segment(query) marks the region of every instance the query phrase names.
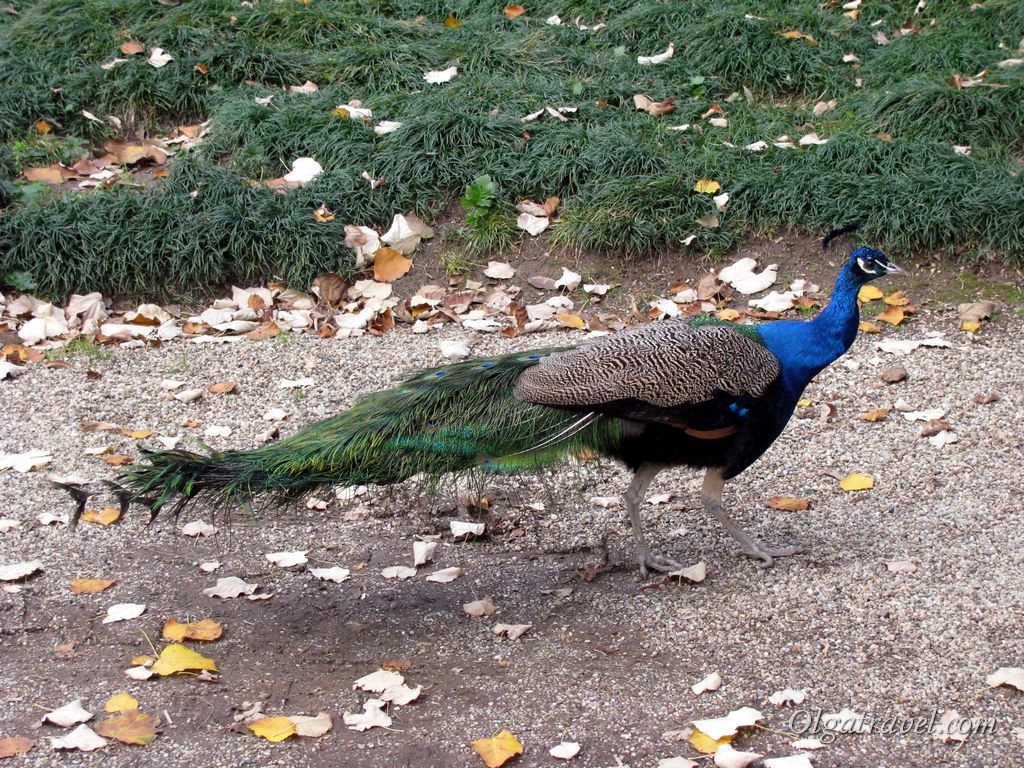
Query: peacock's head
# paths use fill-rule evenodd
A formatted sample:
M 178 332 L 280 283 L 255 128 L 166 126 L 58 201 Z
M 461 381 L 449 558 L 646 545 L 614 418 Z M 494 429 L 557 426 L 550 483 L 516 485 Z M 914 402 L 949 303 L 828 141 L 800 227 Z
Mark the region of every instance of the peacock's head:
M 845 266 L 858 284 L 865 284 L 877 278 L 887 274 L 901 274 L 905 272 L 902 268 L 893 263 L 879 250 L 865 246 L 854 249 Z

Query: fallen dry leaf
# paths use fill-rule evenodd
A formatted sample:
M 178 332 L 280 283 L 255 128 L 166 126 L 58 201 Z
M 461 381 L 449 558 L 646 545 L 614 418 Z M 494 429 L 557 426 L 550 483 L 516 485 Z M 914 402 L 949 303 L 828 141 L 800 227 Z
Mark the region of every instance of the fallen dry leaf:
M 549 750 L 549 754 L 558 759 L 569 760 L 575 757 L 580 751 L 580 744 L 576 742 L 562 742 Z
M 99 510 L 88 509 L 84 511 L 81 517 L 83 521 L 107 526 L 112 524 L 120 519 L 121 515 L 120 509 L 116 507 L 106 507 Z
M 19 736 L 9 736 L 0 739 L 0 758 L 8 758 L 31 751 L 35 745 L 34 741 L 25 737 Z
M 889 412 L 889 408 L 878 408 L 859 415 L 858 418 L 863 421 L 873 423 L 883 421 L 887 419 Z
M 152 665 L 152 671 L 156 674 L 163 676 L 189 671 L 206 670 L 212 672 L 218 671 L 214 660 L 203 656 L 183 645 L 175 643 L 167 646 L 162 650 L 159 657 Z
M 523 746 L 513 734 L 507 730 L 503 730 L 489 738 L 476 740 L 471 743 L 473 748 L 489 768 L 499 768 L 512 758 L 523 753 Z
M 641 94 L 636 94 L 633 98 L 635 109 L 647 112 L 654 116 L 661 116 L 675 110 L 674 97 L 669 97 L 663 101 L 657 102 L 645 95 Z
M 164 638 L 178 642 L 186 640 L 211 641 L 217 640 L 222 636 L 223 630 L 222 625 L 211 619 L 204 619 L 200 621 L 182 624 L 173 618 L 169 618 L 164 624 L 162 632 Z
M 233 381 L 221 381 L 210 385 L 207 390 L 213 394 L 226 394 L 235 393 L 237 390 L 237 384 Z
M 252 596 L 258 585 L 254 583 L 248 583 L 237 577 L 232 576 L 219 579 L 214 587 L 207 588 L 203 590 L 203 594 L 212 597 L 218 597 L 224 599 L 234 598 L 244 595 Z
M 516 4 L 512 5 L 506 6 L 503 12 L 509 20 L 517 18 L 525 13 L 525 9 L 522 5 Z
M 722 684 L 722 678 L 717 671 L 708 675 L 697 683 L 691 686 L 691 690 L 695 695 L 699 695 L 705 692 L 718 690 Z
M 86 725 L 81 724 L 74 731 L 61 738 L 50 738 L 52 749 L 57 750 L 67 749 L 88 752 L 105 747 L 108 742 Z
M 160 723 L 158 716 L 144 713 L 137 709 L 129 709 L 110 716 L 97 724 L 95 730 L 101 736 L 115 739 L 125 744 L 146 746 L 156 739 Z
M 721 187 L 719 182 L 709 179 L 702 178 L 696 182 L 693 188 L 695 192 L 706 194 L 714 194 L 720 191 Z
M 874 485 L 874 480 L 870 475 L 854 472 L 849 474 L 841 480 L 839 484 L 841 489 L 845 491 L 857 491 L 871 489 Z
M 493 614 L 497 609 L 490 596 L 482 599 L 463 604 L 463 608 L 464 612 L 473 617 L 481 617 L 487 615 Z
M 275 716 L 273 717 L 265 717 L 248 724 L 248 728 L 257 736 L 272 742 L 280 742 L 297 733 L 297 727 L 293 720 L 285 716 Z
M 770 508 L 782 511 L 803 511 L 809 509 L 810 503 L 808 499 L 781 496 L 777 496 L 769 499 L 767 503 Z
M 391 282 L 406 274 L 411 268 L 413 262 L 391 247 L 382 247 L 376 251 L 373 268 L 374 279 L 381 282 Z
M 104 711 L 110 713 L 115 713 L 134 709 L 138 709 L 139 702 L 135 697 L 126 692 L 122 692 L 110 697 L 104 705 Z
M 509 640 L 513 640 L 517 639 L 527 632 L 532 628 L 533 624 L 510 624 L 498 623 L 492 628 L 492 632 L 496 635 L 500 635 L 504 634 Z
M 70 583 L 70 588 L 73 593 L 78 594 L 94 594 L 105 590 L 111 587 L 115 584 L 115 580 L 95 579 L 73 578 Z
M 111 605 L 107 610 L 106 616 L 103 618 L 102 623 L 107 624 L 136 618 L 144 612 L 146 608 L 146 604 L 126 603 Z
M 12 564 L 12 565 L 0 567 L 0 581 L 16 581 L 26 577 L 36 572 L 41 569 L 43 565 L 41 560 L 33 560 Z
M 59 708 L 46 713 L 42 718 L 42 722 L 47 722 L 64 727 L 69 727 L 88 721 L 93 715 L 81 706 L 81 699 L 77 699 Z
M 987 676 L 986 683 L 991 687 L 1010 686 L 1024 692 L 1024 668 L 1003 667 L 998 669 L 997 671 Z
M 392 723 L 392 718 L 382 711 L 386 703 L 380 699 L 369 699 L 363 704 L 364 711 L 360 713 L 343 713 L 343 722 L 352 730 L 363 731 L 375 727 L 389 728 Z

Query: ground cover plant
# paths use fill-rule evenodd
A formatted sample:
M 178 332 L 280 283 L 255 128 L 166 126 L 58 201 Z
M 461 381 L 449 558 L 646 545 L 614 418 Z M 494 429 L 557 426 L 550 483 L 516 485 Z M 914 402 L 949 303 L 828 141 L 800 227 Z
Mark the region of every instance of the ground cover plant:
M 352 271 L 356 260 L 343 242 L 345 223 L 386 228 L 395 213 L 415 213 L 431 223 L 448 210 L 470 219 L 450 249 L 501 249 L 528 235 L 515 229 L 517 201 L 558 196 L 562 205 L 548 232 L 555 246 L 639 256 L 685 243 L 699 252 L 722 252 L 750 229 L 787 225 L 816 230 L 860 220 L 864 236 L 889 248 L 944 248 L 966 259 L 1024 257 L 1024 7 L 1018 2 L 740 2 L 736 0 L 598 3 L 545 1 L 518 7 L 479 3 L 199 0 L 163 5 L 140 0 L 14 1 L 0 23 L 0 280 L 56 297 L 75 291 L 154 293 L 273 276 L 303 287 L 324 270 Z M 103 153 L 105 143 L 149 140 L 209 120 L 201 141 L 173 153 L 162 176 L 137 184 L 129 172 L 87 190 L 30 182 L 24 172 Z M 312 182 L 286 190 L 256 183 L 281 178 L 299 157 L 312 157 L 324 169 Z M 494 183 L 488 206 L 458 206 L 484 174 Z M 728 199 L 694 190 L 701 178 L 716 181 Z M 427 82 L 425 74 L 457 69 L 445 82 Z M 383 120 L 402 123 L 390 132 L 373 130 Z M 352 109 L 371 109 L 372 117 L 358 120 Z

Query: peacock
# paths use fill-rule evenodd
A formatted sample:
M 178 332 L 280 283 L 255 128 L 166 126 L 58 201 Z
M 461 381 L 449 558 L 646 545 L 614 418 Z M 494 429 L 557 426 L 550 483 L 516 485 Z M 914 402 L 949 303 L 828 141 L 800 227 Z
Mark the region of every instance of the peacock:
M 146 453 L 147 462 L 127 469 L 119 478 L 123 502 L 147 503 L 154 518 L 166 506 L 177 512 L 197 499 L 246 504 L 262 494 L 292 498 L 326 485 L 391 485 L 422 474 L 434 477 L 475 469 L 497 474 L 536 470 L 588 451 L 621 462 L 634 473 L 624 498 L 638 551 L 640 573 L 676 571 L 680 564 L 650 549 L 642 531 L 640 510 L 648 487 L 662 469 L 680 466 L 703 468 L 702 504 L 761 566 L 771 566 L 776 558 L 798 552 L 796 547 L 771 548 L 744 532 L 723 508 L 723 485 L 753 463 L 780 435 L 810 379 L 848 350 L 859 331 L 858 290 L 882 275 L 903 272 L 874 247 L 858 246 L 841 266 L 829 304 L 811 321 L 779 320 L 757 325 L 731 323 L 711 318 L 664 320 L 564 347 L 553 347 L 466 361 L 422 371 L 391 389 L 364 396 L 351 409 L 308 427 L 281 441 L 252 450 L 199 454 L 182 450 Z

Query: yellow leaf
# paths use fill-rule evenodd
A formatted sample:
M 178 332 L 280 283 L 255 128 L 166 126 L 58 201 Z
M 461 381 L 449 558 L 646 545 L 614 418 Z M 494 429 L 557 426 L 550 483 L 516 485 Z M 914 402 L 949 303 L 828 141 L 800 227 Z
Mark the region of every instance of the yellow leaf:
M 858 418 L 863 421 L 873 423 L 883 421 L 887 418 L 889 412 L 889 408 L 878 408 L 865 413 L 860 414 Z
M 857 298 L 860 302 L 865 303 L 883 298 L 884 294 L 880 289 L 872 285 L 864 285 L 859 289 Z
M 980 330 L 981 326 L 981 322 L 974 320 L 963 320 L 960 326 L 961 330 L 967 331 L 972 333 L 976 333 Z
M 806 398 L 802 398 L 798 400 L 797 405 L 799 407 L 807 407 L 812 405 L 812 401 Z
M 173 644 L 164 648 L 156 662 L 152 665 L 152 670 L 158 675 L 169 675 L 188 670 L 206 670 L 214 672 L 218 671 L 214 660 L 206 657 L 180 644 Z
M 38 134 L 43 135 L 49 134 L 53 128 L 50 123 L 44 120 L 40 120 L 33 124 Z
M 153 430 L 149 429 L 132 430 L 122 429 L 122 435 L 135 439 L 142 439 L 147 438 L 153 435 Z
M 909 304 L 909 297 L 907 297 L 905 291 L 899 290 L 901 291 L 896 291 L 884 298 L 885 303 L 892 306 L 904 306 Z
M 392 248 L 382 247 L 376 251 L 374 262 L 374 279 L 383 282 L 390 282 L 406 274 L 411 268 L 413 262 Z
M 855 491 L 871 489 L 874 485 L 874 480 L 870 475 L 854 472 L 849 474 L 840 481 L 840 489 L 847 491 Z
M 174 618 L 170 618 L 164 624 L 162 633 L 164 638 L 178 642 L 186 640 L 212 641 L 220 638 L 223 631 L 222 625 L 211 619 L 204 619 L 198 622 L 184 624 L 177 622 Z
M 718 319 L 729 322 L 734 322 L 740 318 L 740 313 L 734 309 L 729 308 L 718 311 L 717 315 Z
M 874 323 L 866 321 L 861 321 L 859 324 L 859 330 L 866 333 L 881 333 L 881 327 Z
M 693 188 L 697 193 L 709 194 L 713 194 L 717 192 L 721 189 L 720 183 L 716 181 L 708 179 L 699 179 Z
M 904 309 L 898 306 L 887 306 L 883 312 L 876 316 L 875 320 L 888 323 L 894 326 L 899 325 L 905 318 L 905 313 Z
M 120 519 L 121 513 L 119 509 L 115 507 L 107 507 L 100 510 L 86 510 L 82 515 L 82 520 L 88 522 L 108 526 Z
M 314 211 L 314 218 L 317 222 L 324 223 L 332 221 L 335 219 L 335 213 L 322 204 L 319 208 Z
M 521 5 L 517 4 L 505 7 L 504 10 L 505 15 L 511 20 L 525 13 L 525 8 Z
M 102 461 L 113 466 L 121 466 L 133 463 L 133 459 L 131 457 L 119 454 L 107 454 L 100 457 Z
M 716 740 L 705 734 L 698 729 L 694 728 L 688 740 L 692 746 L 700 752 L 706 754 L 713 754 L 724 745 L 729 744 L 733 740 L 733 735 L 728 735 Z
M 791 31 L 779 32 L 780 35 L 787 39 L 800 39 L 804 37 L 804 33 L 798 30 L 789 30 Z
M 78 594 L 91 594 L 103 591 L 109 588 L 115 584 L 115 580 L 93 579 L 73 578 L 70 583 L 70 588 L 73 593 Z
M 349 111 L 343 107 L 339 106 L 332 110 L 332 115 L 336 117 L 348 119 L 350 115 Z
M 144 666 L 152 663 L 157 659 L 150 655 L 136 655 L 131 658 L 130 662 L 131 666 Z
M 115 695 L 108 699 L 104 706 L 104 711 L 110 713 L 122 712 L 122 711 L 138 709 L 139 702 L 130 694 L 126 692 L 115 694 Z
M 266 717 L 249 724 L 249 728 L 256 736 L 264 738 L 271 742 L 279 742 L 284 740 L 296 733 L 296 727 L 294 722 L 290 718 L 283 716 L 277 716 L 273 717 Z
M 486 739 L 480 739 L 472 742 L 472 747 L 480 756 L 489 768 L 498 768 L 506 763 L 510 758 L 523 753 L 523 746 L 509 730 L 502 730 L 496 736 Z
M 585 321 L 579 315 L 571 314 L 562 314 L 557 316 L 558 322 L 565 327 L 575 329 L 583 329 L 585 326 Z
M 804 499 L 791 497 L 777 496 L 768 500 L 768 506 L 773 509 L 783 511 L 799 511 L 808 510 L 810 505 L 808 499 Z
M 113 738 L 130 745 L 148 745 L 156 738 L 159 725 L 159 720 L 156 716 L 144 713 L 136 709 L 130 709 L 113 715 L 98 723 L 95 729 L 96 733 L 107 738 Z
M 444 19 L 443 24 L 447 29 L 458 29 L 462 27 L 462 23 L 453 15 L 450 14 Z

